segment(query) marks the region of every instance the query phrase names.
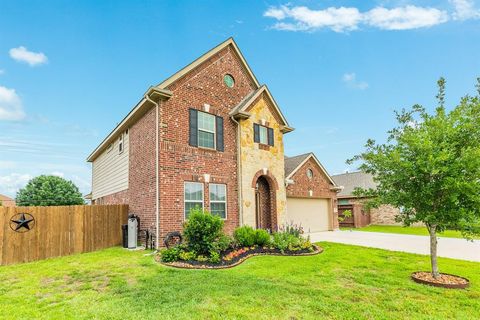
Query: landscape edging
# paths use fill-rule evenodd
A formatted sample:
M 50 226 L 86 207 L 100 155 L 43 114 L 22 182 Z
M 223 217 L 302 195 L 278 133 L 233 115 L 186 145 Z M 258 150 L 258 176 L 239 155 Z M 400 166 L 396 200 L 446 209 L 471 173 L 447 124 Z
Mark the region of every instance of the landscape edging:
M 212 270 L 221 269 L 227 269 L 235 267 L 241 264 L 248 259 L 255 256 L 269 256 L 267 255 L 274 256 L 292 257 L 303 256 L 310 256 L 317 255 L 323 253 L 324 249 L 316 245 L 312 245 L 316 250 L 313 252 L 294 254 L 269 253 L 255 253 L 249 254 L 238 261 L 230 265 L 213 266 L 203 265 L 202 266 L 198 265 L 187 265 L 189 264 L 181 265 L 177 265 L 173 263 L 165 263 L 160 260 L 158 254 L 155 259 L 161 264 L 165 266 L 180 269 L 192 269 L 197 270 L 214 269 Z

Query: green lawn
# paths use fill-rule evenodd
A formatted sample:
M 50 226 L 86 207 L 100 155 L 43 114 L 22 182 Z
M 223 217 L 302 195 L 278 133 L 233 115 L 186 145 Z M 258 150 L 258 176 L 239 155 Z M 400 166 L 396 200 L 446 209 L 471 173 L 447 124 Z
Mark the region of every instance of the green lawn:
M 361 228 L 346 228 L 342 227 L 341 230 L 351 230 L 358 231 L 375 232 L 392 233 L 401 234 L 422 235 L 429 236 L 428 230 L 424 227 L 407 227 L 399 226 L 377 225 L 371 225 Z M 458 238 L 462 238 L 461 233 L 457 231 L 448 230 L 444 232 L 439 234 L 439 237 Z
M 24 318 L 65 319 L 223 319 L 227 318 L 242 319 L 445 319 L 478 319 L 480 305 L 480 263 L 439 258 L 441 271 L 469 277 L 472 283 L 469 290 L 452 290 L 429 287 L 413 283 L 409 278 L 411 272 L 429 269 L 428 257 L 331 243 L 321 243 L 326 252 L 316 256 L 298 257 L 259 256 L 251 258 L 238 267 L 224 270 L 184 270 L 165 267 L 154 262 L 151 256 L 145 256 L 143 251 L 129 252 L 119 248 L 13 266 L 0 267 L 0 319 Z

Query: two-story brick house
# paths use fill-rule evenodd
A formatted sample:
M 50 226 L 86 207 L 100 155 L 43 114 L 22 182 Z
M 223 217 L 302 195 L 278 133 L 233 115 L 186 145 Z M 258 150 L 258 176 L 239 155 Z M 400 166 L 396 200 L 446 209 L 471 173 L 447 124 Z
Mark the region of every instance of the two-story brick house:
M 224 218 L 227 233 L 242 224 L 274 230 L 286 220 L 287 196 L 285 178 L 283 134 L 293 131 L 266 86 L 260 85 L 241 53 L 234 40 L 230 38 L 205 54 L 157 86 L 149 88 L 134 108 L 91 154 L 87 160 L 92 163 L 92 200 L 94 204 L 129 203 L 130 211 L 141 216 L 141 227 L 156 229 L 162 239 L 168 232 L 180 230 L 191 208 L 198 206 Z

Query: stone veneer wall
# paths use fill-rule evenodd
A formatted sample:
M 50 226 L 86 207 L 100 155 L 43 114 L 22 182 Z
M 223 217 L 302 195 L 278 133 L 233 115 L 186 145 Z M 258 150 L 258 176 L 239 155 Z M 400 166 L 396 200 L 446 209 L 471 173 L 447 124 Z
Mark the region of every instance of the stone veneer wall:
M 371 224 L 378 225 L 401 225 L 395 221 L 395 216 L 399 213 L 399 209 L 389 205 L 383 205 L 378 208 L 374 208 L 370 210 L 371 222 Z
M 276 215 L 277 224 L 280 225 L 284 223 L 286 206 L 286 195 L 284 169 L 284 155 L 283 134 L 280 130 L 280 122 L 273 107 L 268 99 L 265 95 L 261 95 L 256 101 L 254 101 L 248 111 L 252 115 L 247 119 L 240 121 L 241 129 L 241 148 L 240 152 L 241 164 L 243 224 L 256 227 L 255 200 L 255 195 L 254 180 L 257 173 L 265 168 L 268 170 L 268 175 L 275 178 L 279 189 L 274 190 L 276 201 L 272 209 L 276 211 Z M 266 121 L 265 125 L 274 129 L 274 146 L 266 146 L 254 142 L 253 123 L 261 124 L 262 118 Z

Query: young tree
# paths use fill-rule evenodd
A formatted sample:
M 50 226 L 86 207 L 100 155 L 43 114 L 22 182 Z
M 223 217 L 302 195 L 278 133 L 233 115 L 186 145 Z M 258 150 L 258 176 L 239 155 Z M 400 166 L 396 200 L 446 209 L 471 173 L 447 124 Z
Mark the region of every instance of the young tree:
M 16 199 L 17 206 L 50 206 L 73 205 L 82 205 L 84 202 L 82 195 L 74 183 L 57 176 L 47 175 L 41 175 L 29 181 L 25 188 L 18 191 Z
M 387 142 L 379 145 L 373 140 L 368 140 L 365 151 L 347 162 L 362 161 L 360 168 L 363 172 L 371 173 L 378 184 L 376 190 L 355 190 L 356 195 L 372 197 L 366 206 L 375 207 L 381 204 L 389 204 L 401 209 L 397 220 L 407 226 L 417 222 L 425 223 L 430 235 L 430 246 L 432 277 L 439 278 L 439 271 L 437 261 L 437 233 L 449 229 L 461 231 L 463 236 L 468 239 L 480 233 L 480 79 L 478 79 L 478 97 L 465 96 L 458 106 L 448 113 L 445 107 L 445 81 L 442 77 L 438 82 L 439 90 L 437 97 L 438 106 L 433 114 L 429 114 L 423 107 L 416 105 L 409 111 L 403 110 L 395 114 L 399 125 L 390 131 Z

